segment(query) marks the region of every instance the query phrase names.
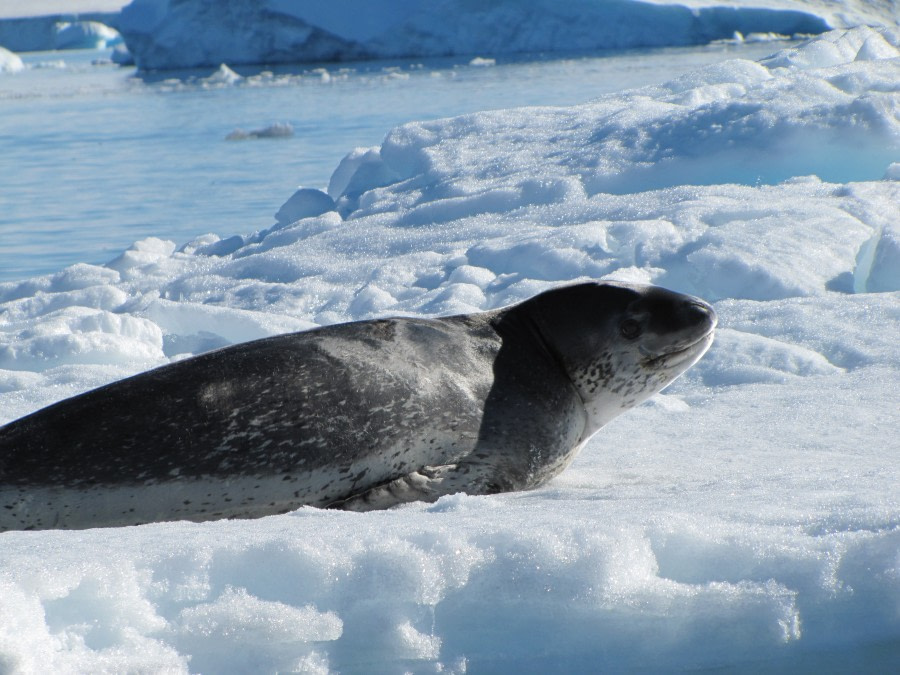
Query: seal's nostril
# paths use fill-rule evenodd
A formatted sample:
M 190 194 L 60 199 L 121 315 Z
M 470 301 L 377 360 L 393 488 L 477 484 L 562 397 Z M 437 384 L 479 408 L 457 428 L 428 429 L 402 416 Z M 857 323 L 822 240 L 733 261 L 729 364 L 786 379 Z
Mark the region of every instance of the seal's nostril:
M 693 299 L 686 302 L 685 313 L 690 320 L 698 323 L 707 322 L 715 323 L 717 319 L 714 309 L 708 304 L 699 300 Z
M 689 314 L 693 316 L 706 316 L 709 314 L 710 308 L 704 303 L 693 301 L 687 303 L 686 309 Z

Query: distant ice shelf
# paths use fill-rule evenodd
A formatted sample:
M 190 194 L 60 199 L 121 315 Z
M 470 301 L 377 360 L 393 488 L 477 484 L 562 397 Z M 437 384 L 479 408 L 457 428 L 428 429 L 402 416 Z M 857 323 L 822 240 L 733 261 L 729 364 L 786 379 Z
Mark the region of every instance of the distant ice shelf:
M 891 24 L 899 18 L 898 9 L 872 0 L 858 0 L 852 3 L 812 2 L 801 0 L 740 0 L 724 3 L 693 0 L 670 2 L 631 0 L 583 0 L 561 3 L 550 0 L 499 0 L 485 4 L 448 0 L 424 4 L 408 0 L 372 3 L 359 0 L 265 0 L 258 2 L 199 0 L 171 3 L 166 0 L 135 0 L 124 8 L 118 25 L 140 69 L 168 69 L 206 66 L 352 60 L 357 59 L 459 55 L 492 56 L 515 53 L 538 53 L 704 44 L 740 34 L 819 34 L 831 28 L 865 24 Z

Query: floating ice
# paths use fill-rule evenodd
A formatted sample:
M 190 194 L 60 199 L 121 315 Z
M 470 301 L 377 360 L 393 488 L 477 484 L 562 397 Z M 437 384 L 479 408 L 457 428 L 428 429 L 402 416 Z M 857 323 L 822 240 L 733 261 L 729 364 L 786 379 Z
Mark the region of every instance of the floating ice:
M 73 22 L 61 22 L 57 24 L 54 42 L 55 49 L 103 49 L 109 47 L 113 47 L 122 42 L 122 38 L 116 30 L 96 21 L 77 21 Z
M 24 64 L 18 55 L 0 46 L 0 73 L 9 72 L 17 72 L 24 69 Z
M 203 84 L 215 86 L 216 85 L 232 85 L 242 80 L 242 77 L 224 63 L 221 63 L 216 72 L 202 80 Z
M 241 129 L 235 129 L 226 136 L 226 140 L 241 140 L 265 138 L 290 138 L 294 133 L 293 126 L 289 123 L 274 123 L 270 125 L 262 128 L 249 131 L 245 131 Z
M 299 188 L 280 208 L 275 215 L 276 220 L 279 225 L 285 226 L 302 219 L 316 217 L 335 209 L 335 203 L 329 195 L 317 189 L 305 188 Z

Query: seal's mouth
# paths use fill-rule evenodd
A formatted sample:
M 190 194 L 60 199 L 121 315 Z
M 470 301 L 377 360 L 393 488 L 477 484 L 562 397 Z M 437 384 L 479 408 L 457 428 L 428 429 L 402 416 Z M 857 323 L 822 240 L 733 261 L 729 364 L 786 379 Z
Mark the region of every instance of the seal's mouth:
M 687 361 L 696 362 L 707 350 L 713 341 L 714 333 L 714 325 L 703 335 L 693 342 L 664 353 L 650 356 L 644 360 L 644 365 L 653 368 L 670 367 L 677 366 Z

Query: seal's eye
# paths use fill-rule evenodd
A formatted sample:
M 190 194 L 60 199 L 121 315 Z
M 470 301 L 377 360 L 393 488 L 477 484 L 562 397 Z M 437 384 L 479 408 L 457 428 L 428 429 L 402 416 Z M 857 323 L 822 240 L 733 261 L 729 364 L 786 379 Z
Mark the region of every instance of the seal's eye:
M 638 321 L 631 319 L 626 319 L 621 323 L 620 328 L 621 334 L 627 339 L 636 339 L 641 333 L 641 327 Z

